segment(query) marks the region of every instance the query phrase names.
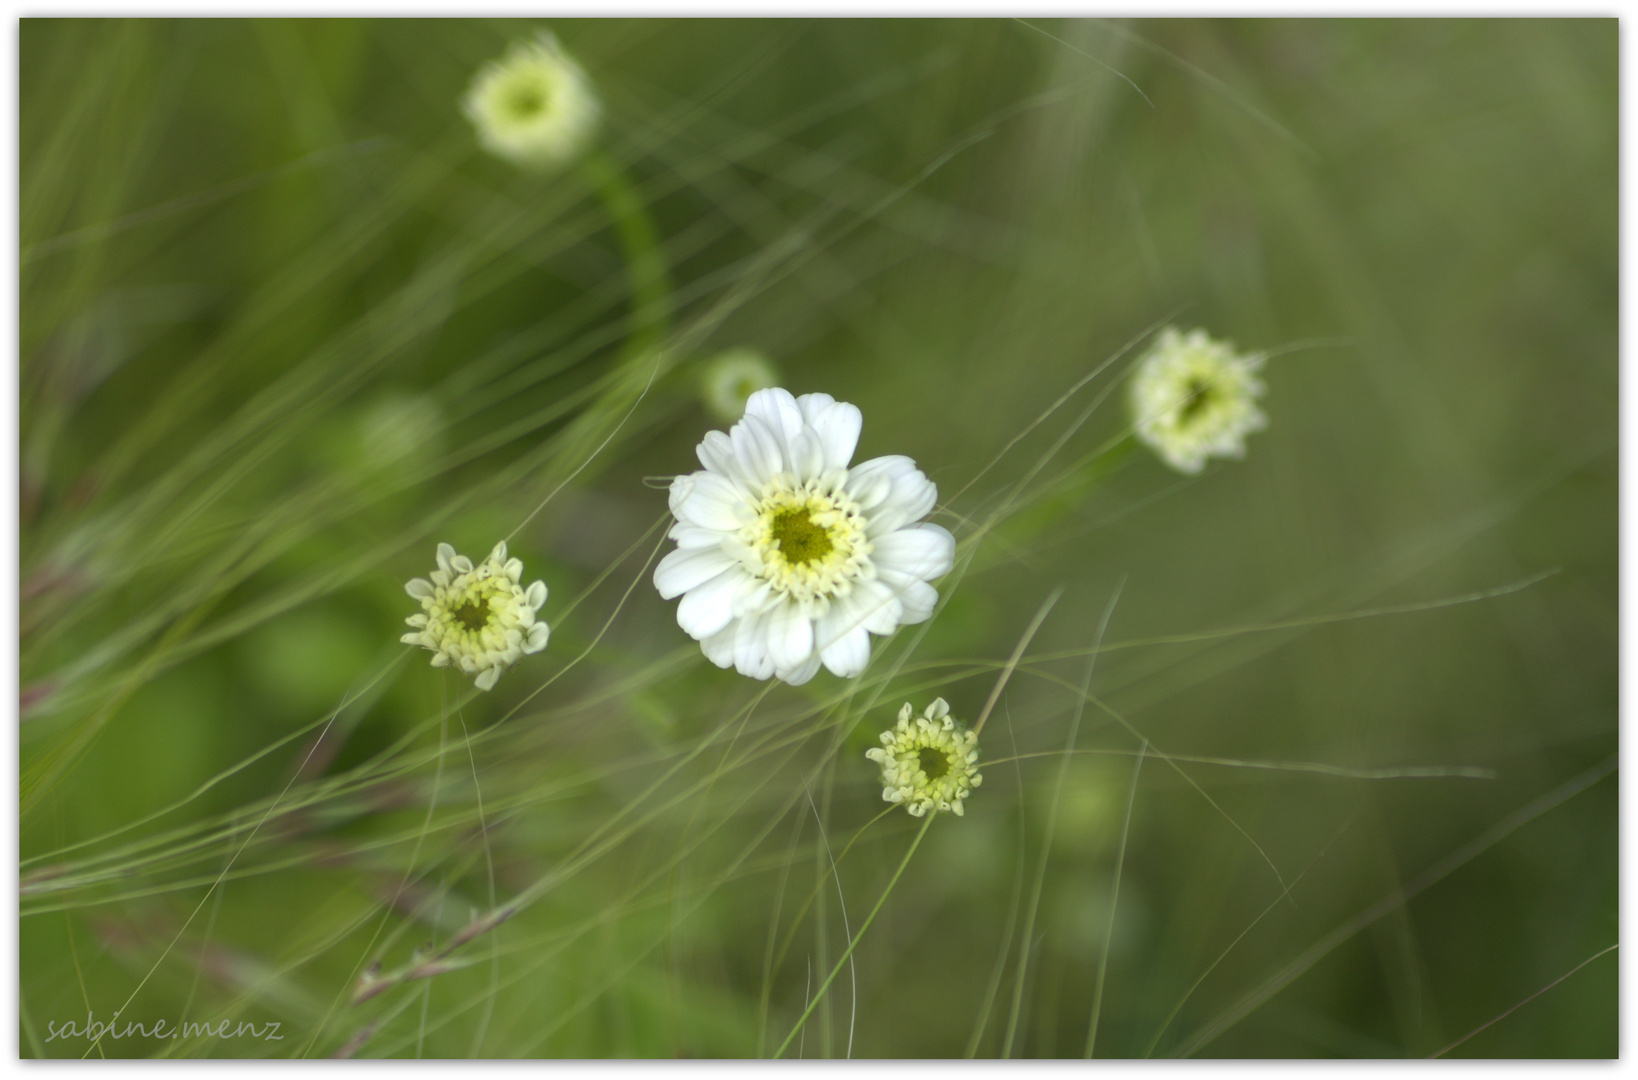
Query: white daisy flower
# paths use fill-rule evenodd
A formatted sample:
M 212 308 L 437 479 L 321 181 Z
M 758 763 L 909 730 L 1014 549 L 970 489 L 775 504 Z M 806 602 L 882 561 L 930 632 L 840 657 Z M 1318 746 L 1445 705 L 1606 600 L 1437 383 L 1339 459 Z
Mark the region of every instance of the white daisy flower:
M 1201 328 L 1184 334 L 1168 326 L 1139 365 L 1130 387 L 1130 407 L 1136 435 L 1172 467 L 1189 474 L 1200 473 L 1208 456 L 1243 458 L 1245 436 L 1265 428 L 1268 420 L 1255 403 L 1266 389 L 1255 374 L 1267 358 L 1262 354 L 1236 355 L 1232 343 L 1212 340 Z
M 901 709 L 896 726 L 880 735 L 884 747 L 867 750 L 865 756 L 881 765 L 884 801 L 904 804 L 911 816 L 921 817 L 930 810 L 947 811 L 964 816 L 963 801 L 983 781 L 977 765 L 976 733 L 959 728 L 949 714 L 948 703 L 937 697 L 918 718 L 913 715 L 913 706 L 907 702 Z
M 501 60 L 489 62 L 479 71 L 463 101 L 464 110 L 477 129 L 480 144 L 489 152 L 527 168 L 544 169 L 560 166 L 575 157 L 589 141 L 600 115 L 600 105 L 583 70 L 560 47 L 552 34 L 542 30 L 533 42 L 515 42 Z
M 523 568 L 521 559 L 508 559 L 506 542 L 498 542 L 486 561 L 476 566 L 447 543 L 439 543 L 436 554 L 438 566 L 428 579 L 416 578 L 405 584 L 408 595 L 420 601 L 424 611 L 405 620 L 417 630 L 400 638 L 404 643 L 420 645 L 434 652 L 432 667 L 454 666 L 474 676 L 478 689 L 491 690 L 500 674 L 523 655 L 537 653 L 545 647 L 549 633 L 547 624 L 535 617 L 549 593 L 544 582 L 537 580 L 525 589 L 519 584 Z
M 677 620 L 715 664 L 761 680 L 775 676 L 795 686 L 810 680 L 821 664 L 840 677 L 858 676 L 870 658 L 870 636 L 929 619 L 938 596 L 930 581 L 950 571 L 955 541 L 945 528 L 920 521 L 936 505 L 937 489 L 907 456 L 883 456 L 849 467 L 863 422 L 859 408 L 821 393 L 796 398 L 782 388 L 768 388 L 750 395 L 743 418 L 727 432 L 709 431 L 696 451 L 704 469 L 672 481 L 669 506 L 678 521 L 669 534 L 679 545 L 656 568 L 655 584 L 664 599 L 682 596 Z
M 731 423 L 742 416 L 750 395 L 759 390 L 776 386 L 779 380 L 778 371 L 764 354 L 753 348 L 737 347 L 718 354 L 705 365 L 701 382 L 702 396 L 707 409 L 720 420 Z

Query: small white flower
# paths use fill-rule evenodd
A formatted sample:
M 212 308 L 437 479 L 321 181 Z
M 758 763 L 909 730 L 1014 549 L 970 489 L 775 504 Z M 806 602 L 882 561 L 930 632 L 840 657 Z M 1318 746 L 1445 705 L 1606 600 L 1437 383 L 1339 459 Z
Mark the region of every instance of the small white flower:
M 515 42 L 501 60 L 488 62 L 477 74 L 463 102 L 463 109 L 476 127 L 481 145 L 493 154 L 528 168 L 545 169 L 562 165 L 576 156 L 590 139 L 599 118 L 600 105 L 583 70 L 560 47 L 552 33 L 541 31 L 534 42 Z
M 673 480 L 669 505 L 678 522 L 668 534 L 679 544 L 656 568 L 655 583 L 663 598 L 681 597 L 677 620 L 715 664 L 761 680 L 773 675 L 795 686 L 809 681 L 821 664 L 840 677 L 856 677 L 869 662 L 870 636 L 929 619 L 938 596 L 930 581 L 947 573 L 953 564 L 954 539 L 944 527 L 920 521 L 936 505 L 937 489 L 907 456 L 883 456 L 849 467 L 863 422 L 859 408 L 821 393 L 795 398 L 783 388 L 768 388 L 750 395 L 743 418 L 727 432 L 709 431 L 696 451 L 704 469 Z
M 778 371 L 763 353 L 753 348 L 737 347 L 718 354 L 705 365 L 702 375 L 701 387 L 704 403 L 710 412 L 724 422 L 732 423 L 742 416 L 750 395 L 759 390 L 776 386 L 779 380 Z
M 436 554 L 438 566 L 428 579 L 416 578 L 405 584 L 408 595 L 420 601 L 424 612 L 406 618 L 406 622 L 417 630 L 400 638 L 404 642 L 433 650 L 432 667 L 454 666 L 474 676 L 478 689 L 491 690 L 500 674 L 523 655 L 535 653 L 546 647 L 549 631 L 546 623 L 535 618 L 548 593 L 545 583 L 537 580 L 525 589 L 519 584 L 523 568 L 521 559 L 508 559 L 506 542 L 498 543 L 486 561 L 475 566 L 467 557 L 458 555 L 450 544 L 439 543 Z
M 1263 354 L 1236 355 L 1231 343 L 1211 339 L 1199 328 L 1185 335 L 1168 326 L 1139 365 L 1130 385 L 1130 407 L 1136 435 L 1171 466 L 1189 475 L 1201 472 L 1208 456 L 1243 458 L 1245 436 L 1265 428 L 1268 420 L 1255 403 L 1266 389 L 1255 374 L 1266 358 Z
M 949 707 L 943 698 L 936 698 L 919 717 L 913 716 L 913 706 L 907 702 L 901 709 L 896 726 L 880 735 L 884 747 L 867 750 L 865 756 L 882 767 L 883 799 L 891 803 L 903 803 L 912 816 L 921 817 L 930 810 L 953 811 L 958 816 L 964 816 L 963 801 L 983 781 L 977 765 L 976 733 L 960 729 L 949 715 Z

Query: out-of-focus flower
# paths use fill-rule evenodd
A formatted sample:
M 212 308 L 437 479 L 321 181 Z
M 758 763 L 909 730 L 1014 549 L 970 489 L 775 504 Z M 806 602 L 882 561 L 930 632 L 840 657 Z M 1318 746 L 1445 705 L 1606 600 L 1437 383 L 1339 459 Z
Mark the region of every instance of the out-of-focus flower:
M 541 651 L 548 641 L 548 625 L 535 617 L 549 593 L 544 582 L 537 580 L 525 589 L 520 583 L 523 566 L 520 559 L 507 559 L 507 546 L 502 540 L 483 563 L 476 565 L 445 542 L 438 545 L 436 556 L 438 568 L 429 575 L 431 580 L 416 578 L 406 583 L 406 592 L 421 603 L 424 612 L 409 617 L 406 622 L 417 629 L 400 640 L 433 651 L 432 667 L 454 666 L 474 677 L 478 689 L 491 690 L 500 674 L 524 655 Z
M 1140 363 L 1131 383 L 1130 408 L 1136 435 L 1172 467 L 1190 475 L 1201 472 L 1208 456 L 1243 458 L 1246 435 L 1266 428 L 1267 419 L 1255 402 L 1266 390 L 1255 374 L 1265 361 L 1263 354 L 1237 355 L 1231 343 L 1213 340 L 1200 328 L 1184 334 L 1168 326 Z
M 904 805 L 912 816 L 921 817 L 930 810 L 949 811 L 963 817 L 963 800 L 983 781 L 977 765 L 976 733 L 959 728 L 949 714 L 948 703 L 937 697 L 920 716 L 913 716 L 913 706 L 907 702 L 901 709 L 896 726 L 880 735 L 883 747 L 866 750 L 866 757 L 882 766 L 883 800 Z
M 464 110 L 476 127 L 480 143 L 489 152 L 530 169 L 550 169 L 567 163 L 582 151 L 595 131 L 601 107 L 583 70 L 561 48 L 552 34 L 542 30 L 532 42 L 515 42 L 500 60 L 487 63 L 477 74 L 463 102 Z
M 869 662 L 870 636 L 929 619 L 938 596 L 930 581 L 950 571 L 955 541 L 945 528 L 920 521 L 936 505 L 937 489 L 907 456 L 884 456 L 848 468 L 863 424 L 859 408 L 821 393 L 796 398 L 782 388 L 768 388 L 750 395 L 743 418 L 727 432 L 709 431 L 696 452 L 705 469 L 675 478 L 670 488 L 670 507 L 678 522 L 668 534 L 679 544 L 656 568 L 655 583 L 663 598 L 681 597 L 677 621 L 715 664 L 761 680 L 775 676 L 795 686 L 811 680 L 821 664 L 840 677 L 856 677 Z
M 723 352 L 710 359 L 703 367 L 701 385 L 702 398 L 708 410 L 717 418 L 726 423 L 737 421 L 744 413 L 748 398 L 756 391 L 776 386 L 780 378 L 778 371 L 767 357 L 757 349 L 738 347 Z

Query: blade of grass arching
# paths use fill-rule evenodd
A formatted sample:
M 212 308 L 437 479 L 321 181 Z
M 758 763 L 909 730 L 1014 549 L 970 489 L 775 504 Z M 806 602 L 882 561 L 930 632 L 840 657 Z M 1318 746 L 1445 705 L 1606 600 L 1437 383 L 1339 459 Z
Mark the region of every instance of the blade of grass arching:
M 1259 987 L 1196 1032 L 1168 1056 L 1190 1058 L 1328 955 L 1332 950 L 1398 906 L 1405 903 L 1501 841 L 1516 830 L 1547 813 L 1616 771 L 1619 759 L 1611 757 L 1502 819 L 1475 839 L 1446 856 L 1409 883 L 1391 893 L 1325 935 Z
M 828 967 L 829 934 L 828 892 L 822 887 L 828 871 L 821 857 L 821 845 L 815 845 L 813 853 L 813 866 L 816 885 L 814 909 L 812 950 L 809 955 L 811 962 L 816 961 L 821 971 Z M 818 1014 L 817 1057 L 823 1061 L 832 1058 L 832 1012 L 827 994 L 817 1002 Z M 804 1028 L 803 1034 L 804 1046 L 806 1033 Z
M 112 697 L 102 708 L 62 737 L 23 771 L 20 783 L 20 814 L 26 817 L 62 776 L 81 760 L 98 738 L 109 720 L 119 709 L 147 680 L 150 665 L 163 651 L 168 641 L 182 637 L 208 613 L 208 607 L 200 606 L 173 626 L 149 654 L 149 664 L 142 665 L 122 682 Z
M 1430 1055 L 1429 1060 L 1439 1058 L 1542 995 L 1555 987 L 1601 957 L 1619 948 L 1619 942 L 1606 947 L 1524 999 L 1440 1050 Z
M 851 957 L 859 942 L 871 926 L 908 865 L 911 858 L 929 829 L 936 815 L 930 813 L 926 817 L 895 872 L 863 923 L 859 932 L 853 936 L 842 956 L 818 989 L 815 1001 L 809 1003 L 791 1031 L 774 1053 L 774 1059 L 781 1057 L 791 1041 L 802 1031 L 818 1000 L 824 997 L 831 983 L 839 973 L 844 963 Z
M 1013 448 L 1054 414 L 1077 393 L 1171 319 L 1169 315 L 1140 331 L 1062 393 L 1036 417 L 1002 447 L 986 466 L 977 473 L 947 501 L 954 502 L 999 464 Z M 1092 410 L 1088 409 L 1060 435 L 1053 449 L 1039 459 L 1024 478 L 1012 485 L 1011 492 L 1014 499 L 1021 493 L 1036 473 L 1047 464 L 1073 433 L 1089 419 Z M 1093 408 L 1107 397 L 1108 389 L 1093 402 Z M 1004 514 L 1008 506 L 1005 502 L 996 515 Z
M 166 409 L 155 410 L 135 421 L 94 464 L 93 470 L 112 491 L 126 471 L 143 458 L 156 442 L 162 441 L 178 417 L 203 406 L 224 371 L 233 369 L 234 358 L 266 348 L 278 340 L 278 320 L 315 290 L 335 286 L 335 277 L 374 244 L 390 243 L 389 227 L 422 200 L 453 168 L 458 144 L 452 143 L 419 155 L 411 165 L 394 174 L 394 184 L 377 199 L 367 200 L 337 229 L 330 232 L 251 299 L 244 313 L 232 322 L 224 333 L 175 376 L 167 388 Z M 209 451 L 192 453 L 190 470 L 216 460 L 221 448 L 212 447 Z
M 1257 840 L 1230 815 L 1169 755 L 1160 749 L 1128 720 L 1097 697 L 1089 694 L 1088 699 L 1102 711 L 1120 724 L 1135 737 L 1142 739 L 1150 752 L 1164 761 L 1183 779 L 1226 821 L 1252 845 L 1275 876 L 1282 889 L 1286 888 L 1286 883 L 1277 866 Z
M 25 196 L 19 203 L 20 227 L 35 236 L 65 227 L 71 216 L 94 219 L 117 215 L 141 166 L 144 150 L 169 112 L 152 84 L 168 76 L 156 63 L 159 51 L 152 42 L 157 24 L 109 20 L 92 33 L 109 41 L 106 49 L 88 59 L 83 54 L 69 61 L 77 77 L 72 88 L 74 132 L 47 144 L 39 166 L 22 175 Z M 36 287 L 42 275 L 18 281 L 29 302 L 21 306 L 23 359 L 36 357 L 38 346 L 91 298 L 108 272 L 109 253 L 103 246 L 81 250 Z M 168 77 L 172 83 L 188 65 L 181 55 Z M 87 168 L 85 159 L 94 157 L 103 168 Z M 53 119 L 54 137 L 65 127 Z
M 360 769 L 355 771 L 354 773 L 345 778 L 337 778 L 336 782 L 330 783 L 327 785 L 319 785 L 319 787 L 314 789 L 314 798 L 326 798 L 346 791 L 349 785 L 362 785 L 362 783 L 368 783 L 373 781 L 371 780 L 384 780 L 394 774 L 385 774 L 385 772 L 380 772 L 380 770 L 373 770 L 368 767 L 360 767 Z M 286 737 L 281 741 L 275 742 L 274 746 L 259 752 L 256 756 L 252 756 L 252 760 L 263 756 L 272 749 L 277 749 L 278 746 L 282 746 L 287 742 L 300 736 L 319 724 L 326 724 L 331 723 L 331 718 L 324 718 L 314 722 L 313 726 L 310 727 Z M 165 837 L 161 837 L 158 841 L 147 841 L 139 842 L 138 846 L 128 847 L 128 849 L 124 849 L 124 855 L 120 852 L 116 852 L 110 857 L 125 857 L 131 852 L 143 851 L 147 847 L 151 847 L 154 842 L 165 842 Z M 58 887 L 67 887 L 67 883 L 64 882 L 64 878 L 60 874 L 59 877 L 46 878 L 40 886 L 47 889 L 51 888 Z M 622 560 L 631 553 L 631 549 L 627 549 L 626 556 L 621 556 L 621 559 L 616 559 L 604 572 L 596 582 L 593 582 L 588 589 L 597 587 L 595 586 L 608 576 L 609 572 L 613 572 L 614 567 L 618 567 Z M 189 826 L 178 833 L 171 834 L 173 836 L 184 837 L 200 828 L 206 828 L 209 823 L 203 823 L 196 826 Z M 195 796 L 211 787 L 222 778 L 226 775 L 230 775 L 233 770 L 229 770 L 228 774 L 223 774 L 223 777 L 217 777 L 201 786 L 200 792 L 195 792 Z M 239 828 L 238 824 L 234 824 L 223 835 L 224 837 L 235 836 L 238 834 Z M 405 746 L 408 746 L 408 742 L 413 741 L 414 737 L 418 737 L 418 733 L 414 732 L 405 735 Z M 347 705 L 351 705 L 352 701 L 358 696 L 354 695 L 355 696 L 342 703 L 342 708 L 346 708 Z M 568 611 L 573 611 L 573 606 L 577 605 L 578 601 L 572 601 L 565 612 L 566 616 Z M 619 693 L 619 688 L 617 684 L 615 688 L 611 688 L 611 693 Z M 384 753 L 383 760 L 386 757 L 390 757 L 393 752 L 391 750 Z M 433 717 L 431 723 L 440 723 L 436 716 Z M 409 765 L 409 769 L 414 769 L 414 765 L 412 761 Z M 98 855 L 98 859 L 106 859 L 105 855 Z M 512 713 L 508 713 L 508 717 L 517 712 L 515 707 Z M 637 575 L 637 580 L 642 579 L 642 574 Z M 631 591 L 627 588 L 627 596 L 628 598 Z M 257 809 L 252 806 L 249 810 L 253 811 Z M 113 834 L 118 834 L 118 830 L 116 833 L 108 834 L 108 836 L 113 836 Z M 241 762 L 241 768 L 242 764 L 246 764 L 246 762 Z M 470 698 L 470 693 L 466 696 Z M 642 539 L 639 539 L 639 545 Z M 372 680 L 371 686 L 375 680 Z M 633 547 L 637 547 L 635 543 Z M 625 603 L 623 599 L 621 603 Z M 605 625 L 603 629 L 607 629 Z M 376 678 L 380 678 L 379 674 Z M 365 689 L 369 688 L 369 684 Z M 361 689 L 359 693 L 363 693 Z M 161 811 L 161 813 L 165 813 L 165 811 Z M 120 831 L 124 831 L 124 829 L 120 829 Z M 57 854 L 61 854 L 61 852 L 57 852 Z M 151 856 L 148 860 L 152 860 Z
M 1060 46 L 1090 60 L 1128 84 L 1150 108 L 1154 108 L 1153 102 L 1132 79 L 1097 57 L 1079 48 L 1060 37 L 1022 18 L 1014 18 L 1012 21 L 1051 40 Z
M 792 835 L 786 846 L 787 856 L 781 865 L 768 924 L 767 942 L 765 946 L 757 1013 L 758 1030 L 755 1057 L 762 1058 L 765 1054 L 767 1025 L 774 965 L 774 953 L 778 938 L 779 915 L 782 909 L 791 867 L 794 863 L 793 854 L 806 818 L 798 813 L 794 818 Z
M 1097 626 L 1080 693 L 1077 697 L 1072 719 L 1069 726 L 1052 796 L 1049 803 L 1048 817 L 1020 939 L 1019 961 L 1014 978 L 1014 993 L 1001 1053 L 1002 1058 L 1010 1058 L 1015 1035 L 1023 1009 L 1023 1001 L 1036 916 L 1056 828 L 1058 810 L 1067 781 L 1069 764 L 1075 747 L 1101 643 L 1125 582 L 1124 576 L 1112 592 Z
M 1113 34 L 1142 48 L 1152 54 L 1157 55 L 1194 78 L 1210 90 L 1229 102 L 1285 141 L 1311 162 L 1320 160 L 1320 154 L 1290 130 L 1257 107 L 1243 94 L 1233 89 L 1221 79 L 1117 22 L 1108 22 L 1107 26 Z
M 466 725 L 463 712 L 458 708 L 456 714 L 461 724 L 474 788 L 479 829 L 485 864 L 488 906 L 491 910 L 498 904 L 493 854 L 489 838 L 489 825 L 485 818 L 480 781 L 472 746 L 472 736 Z M 477 1058 L 492 1018 L 494 994 L 485 994 L 486 1007 L 480 1018 L 467 1052 L 468 1057 Z M 500 958 L 498 935 L 490 935 L 491 989 L 498 983 Z
M 349 573 L 340 568 L 322 581 L 311 584 L 303 593 L 321 592 L 363 570 L 374 566 L 386 549 L 354 561 L 350 566 L 353 572 Z M 213 574 L 200 574 L 204 586 L 219 595 L 252 569 L 247 564 L 232 579 L 220 580 Z M 530 463 L 526 461 L 507 471 L 503 476 L 497 475 L 490 484 L 479 485 L 482 490 L 491 491 L 501 487 L 507 478 L 527 469 Z M 108 645 L 104 645 L 104 650 L 82 660 L 81 665 L 106 662 Z M 122 634 L 126 641 L 135 640 L 143 631 L 137 626 Z M 151 615 L 147 621 L 152 625 L 163 618 L 165 613 L 161 611 Z M 469 502 L 479 494 L 477 490 L 467 491 L 464 501 Z M 317 523 L 307 522 L 299 527 L 306 531 L 319 527 Z M 278 552 L 272 552 L 258 559 L 263 562 L 271 560 Z M 391 542 L 390 548 L 402 547 L 401 542 Z M 253 535 L 244 542 L 249 543 L 254 539 Z M 180 598 L 172 603 L 182 603 Z
M 1002 669 L 972 729 L 975 734 L 980 734 L 995 706 L 1033 637 L 1064 591 L 1064 587 L 1059 584 L 1042 604 L 1016 645 L 1012 654 Z
M 831 874 L 836 884 L 839 908 L 846 936 L 851 940 L 852 934 L 848 924 L 845 901 L 836 861 L 832 853 L 818 808 L 814 803 L 811 794 L 804 783 L 804 791 L 815 819 L 821 843 L 829 862 Z M 849 1028 L 847 1047 L 844 1058 L 850 1061 L 857 1015 L 857 981 L 856 962 L 849 958 L 850 978 L 851 982 Z
M 27 1002 L 26 994 L 19 994 L 19 1023 L 28 1046 L 29 1056 L 35 1059 L 41 1059 L 46 1056 L 44 1047 L 39 1037 L 36 1024 L 33 1018 L 32 1011 Z
M 194 908 L 153 966 L 133 990 L 117 1012 L 124 1012 L 168 956 L 199 912 L 215 890 L 214 885 Z M 237 857 L 249 844 L 255 834 L 271 815 L 277 803 L 277 799 L 261 817 L 256 826 L 223 870 L 222 875 L 224 879 Z M 301 774 L 299 769 L 286 785 L 284 790 L 287 792 Z M 317 749 L 317 741 L 307 755 L 309 759 Z M 93 1042 L 93 1046 L 100 1045 L 102 1035 L 100 1034 Z M 91 1051 L 88 1047 L 86 1055 Z
M 1504 596 L 1521 591 L 1561 572 L 1561 568 L 1553 567 L 1503 585 L 1444 598 L 1397 605 L 1389 605 L 1348 612 L 1295 618 L 1228 628 L 1111 642 L 1102 647 L 1105 652 L 1170 644 L 1188 643 L 1288 629 L 1301 629 L 1368 618 L 1430 611 Z M 1044 663 L 1084 655 L 1085 650 L 1066 650 L 1039 654 L 1031 661 Z
M 1168 1014 L 1144 1050 L 1142 1057 L 1146 1059 L 1151 1057 L 1161 1037 L 1195 991 L 1241 941 L 1269 914 L 1286 901 L 1290 893 L 1312 868 L 1316 866 L 1334 844 L 1352 825 L 1357 815 L 1349 818 L 1326 843 L 1315 857 L 1293 879 L 1290 888 L 1283 890 L 1235 938 L 1194 981 Z
M 76 985 L 80 993 L 80 998 L 86 1009 L 87 1016 L 91 1016 L 92 1008 L 77 945 L 73 913 L 65 910 L 63 914 L 70 947 L 70 955 L 74 969 Z M 60 842 L 61 828 L 61 819 L 59 811 L 58 800 L 53 799 L 53 820 L 54 830 Z M 99 1049 L 99 1056 L 106 1059 L 106 1052 Z M 31 1041 L 37 1045 L 37 1039 L 31 1031 Z M 43 1056 L 37 1048 L 36 1056 Z M 27 1000 L 20 994 L 20 1001 Z
M 963 1054 L 965 1059 L 974 1059 L 986 1030 L 1010 952 L 1017 917 L 1021 904 L 1026 862 L 1026 808 L 1021 768 L 1016 763 L 1018 759 L 1015 732 L 1008 710 L 1008 733 L 1014 749 L 1013 761 L 1018 794 L 1018 804 L 1016 810 L 1018 821 L 1017 857 L 1013 888 L 1006 921 L 1000 939 L 1001 944 L 977 1019 Z
M 1093 1058 L 1102 1005 L 1107 963 L 1113 938 L 1120 886 L 1138 782 L 1147 747 L 1146 743 L 1141 749 L 1134 765 L 1123 822 L 1111 892 L 1109 919 L 1096 975 L 1088 1035 L 1083 1055 L 1087 1060 Z
M 351 692 L 332 713 L 286 735 L 209 778 L 184 797 L 156 811 L 99 835 L 20 860 L 19 867 L 26 867 L 49 860 L 60 859 L 71 852 L 104 843 L 118 836 L 151 823 L 191 803 L 226 780 L 275 751 L 332 722 L 341 712 L 361 699 L 382 681 L 409 653 L 404 652 L 382 667 L 355 692 Z M 379 692 L 367 700 L 374 701 Z
M 1499 775 L 1495 770 L 1476 766 L 1410 766 L 1375 768 L 1354 768 L 1317 762 L 1283 762 L 1234 759 L 1172 753 L 1172 759 L 1181 763 L 1206 764 L 1262 771 L 1284 771 L 1310 773 L 1347 779 L 1372 780 L 1399 779 L 1446 779 L 1450 778 L 1496 780 Z M 1108 756 L 1139 756 L 1140 752 L 1113 748 L 1079 749 L 1074 753 Z M 1042 751 L 1018 755 L 1016 759 L 990 759 L 987 764 L 1000 764 L 1010 760 L 1024 760 L 1059 756 L 1060 751 Z M 1068 683 L 1045 672 L 1035 672 L 1025 668 L 1024 673 L 1063 685 Z
M 594 993 L 582 994 L 575 1007 L 556 1016 L 551 1024 L 536 1033 L 535 1042 L 513 1056 L 531 1056 L 553 1033 L 569 1023 L 602 992 L 615 985 L 640 963 L 646 954 L 662 947 L 669 931 L 663 927 L 645 948 L 640 949 L 624 969 L 611 972 Z M 736 876 L 742 864 L 764 841 L 777 825 L 783 814 L 793 807 L 800 794 L 787 792 L 784 808 L 776 815 L 758 815 L 758 830 L 715 881 L 693 890 L 700 898 L 693 910 L 698 910 L 722 885 Z M 741 807 L 749 803 L 756 793 L 772 781 L 776 770 L 763 770 L 755 789 L 744 794 L 740 800 Z M 646 882 L 633 887 L 632 896 L 646 887 L 656 885 L 669 874 L 669 867 L 660 867 L 650 874 Z M 535 960 L 536 968 L 549 963 L 558 950 L 549 950 Z M 529 975 L 529 969 L 514 974 L 507 986 L 516 985 Z M 586 924 L 592 926 L 612 916 L 613 912 L 605 911 Z M 668 906 L 674 901 L 662 892 L 655 898 L 658 904 Z M 802 743 L 795 740 L 789 747 L 788 762 Z M 702 846 L 708 838 L 703 832 L 695 842 L 694 848 Z M 692 793 L 684 793 L 673 805 L 693 797 Z M 710 832 L 721 826 L 720 821 Z M 679 853 L 685 857 L 690 851 Z
M 718 884 L 729 879 L 735 871 L 735 869 L 743 859 L 761 843 L 761 839 L 768 834 L 777 823 L 778 818 L 783 812 L 782 810 L 780 814 L 768 816 L 759 815 L 762 819 L 764 824 L 757 838 L 750 844 L 746 846 L 743 853 L 740 858 L 735 860 L 733 866 L 729 867 L 729 872 L 725 873 L 719 880 Z M 668 869 L 663 867 L 658 869 L 650 876 L 649 880 L 651 883 L 657 881 L 668 873 Z M 560 1018 L 558 1022 L 553 1025 L 553 1030 L 565 1023 L 571 1018 L 567 1016 Z M 702 890 L 702 903 L 704 897 L 708 896 L 714 886 Z M 654 943 L 650 948 L 658 946 L 663 941 L 663 934 L 662 937 L 657 937 Z M 792 752 L 800 746 L 800 741 L 792 741 L 791 746 Z M 773 774 L 763 770 L 762 775 L 770 778 Z M 618 973 L 607 985 L 612 985 L 614 981 L 619 979 Z M 788 809 L 793 800 L 786 799 Z M 582 1007 L 587 1003 L 587 999 L 582 999 Z M 685 792 L 684 799 L 691 798 Z M 702 836 L 699 842 L 703 843 L 705 838 Z M 572 1012 L 578 1012 L 580 1007 L 578 1007 Z M 519 948 L 525 947 L 520 944 Z M 639 885 L 638 890 L 643 886 Z M 767 783 L 766 778 L 763 783 Z M 746 798 L 751 797 L 747 794 Z M 545 962 L 544 959 L 540 962 Z
M 374 137 L 306 153 L 288 162 L 225 182 L 195 194 L 178 197 L 122 216 L 113 220 L 81 227 L 23 247 L 19 254 L 19 261 L 22 266 L 82 244 L 101 242 L 128 230 L 208 207 L 283 179 L 353 157 L 359 157 L 381 150 L 388 141 L 383 137 Z

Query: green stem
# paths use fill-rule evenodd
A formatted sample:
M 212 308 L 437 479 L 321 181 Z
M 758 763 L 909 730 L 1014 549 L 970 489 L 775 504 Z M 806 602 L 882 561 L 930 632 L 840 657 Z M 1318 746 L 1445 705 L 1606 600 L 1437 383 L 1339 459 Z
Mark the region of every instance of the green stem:
M 877 916 L 902 875 L 915 851 L 925 836 L 935 816 L 937 811 L 929 813 L 890 881 L 859 930 L 853 937 L 848 946 L 774 1055 L 776 1059 L 782 1056 L 789 1044 L 798 1034 L 854 951 L 858 944 Z
M 655 350 L 664 339 L 670 325 L 671 306 L 669 277 L 657 234 L 642 200 L 618 163 L 602 151 L 592 151 L 581 162 L 582 171 L 597 194 L 617 231 L 625 261 L 631 294 L 631 329 L 622 352 L 622 361 L 645 355 Z

